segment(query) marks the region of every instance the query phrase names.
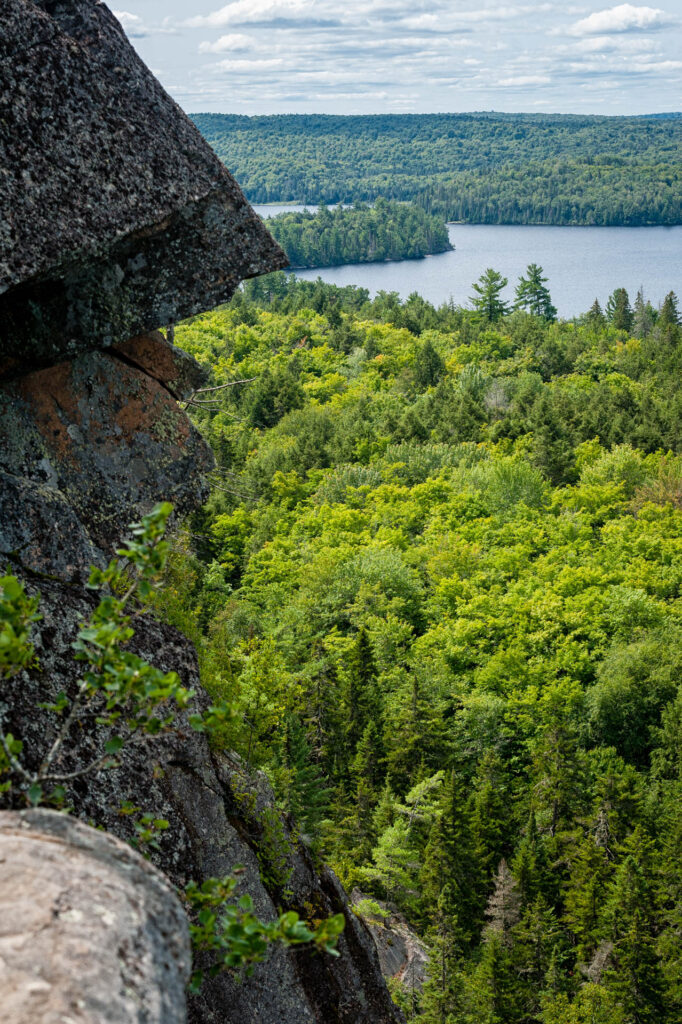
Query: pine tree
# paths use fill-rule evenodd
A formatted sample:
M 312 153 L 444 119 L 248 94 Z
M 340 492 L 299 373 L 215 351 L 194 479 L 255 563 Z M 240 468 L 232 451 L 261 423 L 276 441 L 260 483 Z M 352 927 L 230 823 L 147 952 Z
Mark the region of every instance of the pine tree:
M 515 308 L 524 309 L 531 314 L 542 318 L 548 321 L 555 321 L 558 312 L 551 302 L 550 293 L 546 286 L 547 278 L 543 276 L 542 268 L 533 262 L 527 267 L 526 276 L 521 276 L 515 294 Z
M 493 324 L 509 313 L 509 306 L 501 297 L 501 293 L 508 284 L 508 279 L 504 277 L 498 272 L 491 268 L 487 268 L 476 283 L 472 286 L 476 294 L 470 299 L 476 312 L 484 319 Z

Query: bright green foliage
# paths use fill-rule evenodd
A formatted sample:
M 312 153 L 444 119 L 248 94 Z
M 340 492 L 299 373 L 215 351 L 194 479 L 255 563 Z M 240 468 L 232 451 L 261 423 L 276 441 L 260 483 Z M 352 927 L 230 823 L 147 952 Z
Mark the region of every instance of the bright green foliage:
M 40 618 L 38 612 L 39 598 L 27 596 L 23 585 L 13 576 L 0 577 L 0 676 L 8 679 L 31 664 L 34 658 L 34 651 L 30 641 L 31 624 Z
M 189 989 L 197 992 L 205 975 L 211 978 L 224 969 L 248 969 L 265 958 L 269 946 L 275 941 L 290 946 L 313 944 L 320 950 L 338 957 L 335 945 L 345 925 L 344 915 L 337 915 L 319 923 L 315 929 L 311 929 L 293 912 L 284 913 L 272 922 L 265 923 L 254 915 L 252 898 L 246 893 L 237 902 L 233 902 L 241 871 L 237 869 L 224 879 L 210 878 L 200 886 L 191 881 L 184 892 L 196 918 L 190 927 L 193 949 L 205 960 L 207 956 L 212 961 L 210 966 L 193 971 Z
M 177 622 L 193 608 L 193 621 L 204 623 L 200 651 L 209 686 L 237 707 L 228 742 L 271 776 L 283 808 L 300 807 L 301 826 L 348 885 L 397 904 L 435 949 L 422 1010 L 428 1023 L 584 1024 L 676 1023 L 682 1009 L 682 963 L 679 950 L 682 825 L 680 655 L 682 572 L 682 351 L 676 331 L 654 319 L 640 338 L 606 322 L 600 308 L 572 322 L 553 322 L 519 310 L 492 323 L 475 312 L 408 299 L 275 276 L 249 283 L 228 307 L 178 327 L 178 341 L 211 367 L 216 383 L 286 372 L 294 376 L 303 399 L 268 427 L 248 420 L 255 382 L 226 390 L 221 408 L 196 414 L 220 461 L 217 489 L 192 525 L 197 542 L 191 591 L 179 589 Z

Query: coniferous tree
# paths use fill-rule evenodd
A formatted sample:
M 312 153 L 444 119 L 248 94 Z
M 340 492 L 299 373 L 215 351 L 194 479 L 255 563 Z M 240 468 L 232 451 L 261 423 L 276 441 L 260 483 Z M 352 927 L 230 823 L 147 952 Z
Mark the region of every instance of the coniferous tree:
M 511 867 L 517 883 L 522 905 L 525 909 L 542 893 L 548 898 L 554 891 L 556 881 L 550 865 L 545 843 L 538 831 L 535 812 L 531 810 L 526 830 L 517 848 Z
M 526 276 L 521 276 L 515 292 L 515 308 L 524 309 L 531 314 L 542 318 L 548 321 L 556 320 L 557 311 L 552 303 L 550 293 L 546 286 L 548 279 L 544 277 L 542 268 L 533 262 L 527 267 Z
M 326 785 L 317 765 L 313 762 L 304 727 L 296 717 L 288 716 L 286 723 L 286 728 L 283 761 L 288 773 L 287 798 L 287 809 L 292 815 L 304 834 L 313 837 L 316 833 L 328 806 L 331 789 Z
M 498 936 L 503 946 L 510 946 L 512 942 L 512 931 L 520 919 L 521 901 L 517 883 L 507 864 L 506 860 L 502 859 L 498 867 L 494 885 L 494 890 L 488 902 L 486 910 L 486 918 L 488 919 L 487 932 Z
M 598 299 L 596 297 L 585 318 L 587 322 L 591 326 L 597 329 L 601 328 L 605 325 L 606 321 L 603 311 Z
M 606 318 L 609 323 L 619 330 L 631 331 L 633 323 L 633 315 L 627 290 L 623 288 L 617 288 L 608 299 L 606 310 Z
M 423 391 L 428 388 L 436 385 L 444 373 L 445 365 L 442 359 L 433 346 L 431 341 L 427 339 L 417 352 L 415 358 L 415 383 L 418 390 Z
M 654 320 L 650 304 L 644 300 L 643 290 L 640 288 L 637 293 L 634 306 L 633 315 L 632 332 L 635 337 L 642 339 L 648 337 L 652 330 L 654 325 Z
M 665 297 L 659 315 L 657 322 L 662 329 L 679 327 L 682 322 L 680 315 L 678 303 L 678 299 L 674 291 L 670 291 Z
M 623 845 L 623 859 L 611 884 L 606 908 L 613 945 L 610 964 L 604 975 L 604 984 L 618 999 L 625 1011 L 625 1020 L 634 1024 L 657 1024 L 666 1019 L 667 1011 L 664 980 L 656 947 L 655 936 L 660 927 L 652 861 L 654 854 L 651 842 L 638 827 Z
M 347 750 L 350 757 L 354 756 L 359 742 L 371 717 L 375 718 L 375 723 L 379 728 L 378 703 L 375 687 L 376 670 L 370 641 L 366 631 L 363 627 L 358 633 L 356 643 L 350 657 L 348 687 L 348 721 L 346 731 Z
M 426 982 L 422 993 L 420 1021 L 424 1024 L 448 1024 L 461 1013 L 463 1002 L 462 954 L 457 912 L 457 898 L 451 885 L 445 882 L 439 895 L 428 936 L 429 940 L 429 957 Z
M 519 1019 L 520 1003 L 515 973 L 509 949 L 503 944 L 498 932 L 491 932 L 486 935 L 480 959 L 473 971 L 465 980 L 464 995 L 468 1012 L 466 1018 L 467 1024 L 506 1024 Z
M 476 312 L 484 319 L 493 324 L 509 313 L 509 306 L 501 297 L 501 293 L 508 284 L 508 280 L 492 268 L 488 268 L 472 286 L 476 294 L 470 300 Z
M 590 836 L 583 841 L 578 849 L 572 864 L 570 878 L 566 888 L 565 905 L 565 920 L 575 938 L 576 944 L 576 957 L 579 962 L 588 963 L 604 935 L 603 915 L 604 901 L 611 870 L 605 850 L 595 844 L 594 839 Z

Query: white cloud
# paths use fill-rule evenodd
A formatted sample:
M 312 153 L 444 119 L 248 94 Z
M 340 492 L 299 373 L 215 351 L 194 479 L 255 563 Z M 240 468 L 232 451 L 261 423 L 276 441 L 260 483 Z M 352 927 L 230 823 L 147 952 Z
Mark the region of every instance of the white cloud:
M 235 72 L 240 72 L 257 73 L 266 70 L 271 70 L 280 69 L 285 65 L 285 61 L 281 58 L 273 58 L 260 60 L 246 59 L 234 59 L 228 58 L 213 65 L 216 69 Z
M 189 27 L 222 27 L 230 24 L 266 21 L 282 18 L 290 19 L 307 15 L 314 16 L 315 10 L 312 0 L 235 0 L 223 7 L 205 16 L 195 16 L 186 20 L 183 24 Z
M 214 42 L 204 41 L 199 44 L 199 52 L 206 53 L 221 53 L 248 49 L 255 41 L 252 37 L 242 34 L 235 33 L 222 36 Z
M 668 22 L 664 10 L 645 6 L 637 6 L 626 3 L 594 13 L 574 24 L 570 30 L 570 34 L 581 36 L 586 35 L 603 35 L 611 33 L 638 31 L 648 31 L 660 29 Z
M 654 49 L 654 42 L 649 38 L 643 38 L 639 36 L 591 36 L 580 40 L 569 47 L 563 48 L 566 52 L 597 53 L 619 52 L 624 53 L 641 52 Z
M 550 82 L 551 78 L 545 75 L 522 75 L 505 78 L 499 80 L 498 84 L 505 87 L 512 86 L 520 86 L 546 84 Z
M 113 10 L 112 12 L 121 24 L 128 36 L 132 38 L 142 38 L 148 34 L 148 31 L 144 25 L 141 17 L 130 12 L 121 10 Z

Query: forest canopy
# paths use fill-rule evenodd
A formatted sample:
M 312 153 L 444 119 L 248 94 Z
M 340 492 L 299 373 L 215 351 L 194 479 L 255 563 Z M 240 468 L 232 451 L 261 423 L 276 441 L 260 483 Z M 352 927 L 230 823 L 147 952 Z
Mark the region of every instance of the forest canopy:
M 682 401 L 678 385 L 682 364 L 679 304 L 674 293 L 655 303 L 619 290 L 574 321 L 555 321 L 543 268 L 532 265 L 516 287 L 517 309 L 433 307 L 421 299 L 302 281 L 282 273 L 252 281 L 225 307 L 177 327 L 178 342 L 210 368 L 214 390 L 191 407 L 218 460 L 212 496 L 176 546 L 162 603 L 164 614 L 197 641 L 207 688 L 232 702 L 237 713 L 224 740 L 251 766 L 265 770 L 306 841 L 332 863 L 346 885 L 397 904 L 432 949 L 424 993 L 396 992 L 410 1019 L 426 1024 L 677 1024 L 682 1014 L 682 862 Z M 490 268 L 473 297 L 499 285 L 501 276 Z
M 211 114 L 193 114 L 194 122 L 239 181 L 251 202 L 347 203 L 385 198 L 414 202 L 446 220 L 478 223 L 615 225 L 682 224 L 682 117 L 619 117 L 488 113 L 484 114 L 375 115 L 359 116 L 305 115 L 254 116 Z
M 417 258 L 447 251 L 453 248 L 449 240 L 447 228 L 442 219 L 426 213 L 422 207 L 379 198 L 372 206 L 357 204 L 350 208 L 339 207 L 331 209 L 323 205 L 318 211 L 288 212 L 267 219 L 268 230 L 284 250 L 293 268 L 322 267 L 350 263 Z

